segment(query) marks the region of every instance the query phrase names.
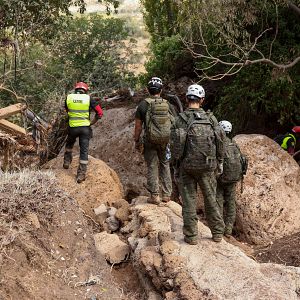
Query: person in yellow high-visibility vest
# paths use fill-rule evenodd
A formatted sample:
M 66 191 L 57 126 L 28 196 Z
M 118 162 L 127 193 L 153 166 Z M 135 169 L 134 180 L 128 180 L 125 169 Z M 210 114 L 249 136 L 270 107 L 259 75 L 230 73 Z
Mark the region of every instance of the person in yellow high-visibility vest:
M 275 137 L 274 141 L 276 141 L 281 147 L 283 149 L 289 153 L 290 155 L 294 155 L 297 142 L 300 138 L 300 126 L 294 126 L 291 131 L 292 132 L 287 133 L 284 135 L 280 135 L 276 137 Z
M 79 139 L 80 153 L 80 159 L 76 177 L 78 184 L 85 180 L 86 176 L 87 167 L 88 161 L 88 157 L 89 141 L 91 137 L 92 133 L 90 126 L 95 123 L 103 116 L 103 112 L 100 106 L 97 101 L 92 98 L 87 94 L 88 90 L 88 85 L 83 82 L 78 82 L 75 86 L 75 92 L 68 95 L 65 103 L 65 107 L 68 114 L 69 121 L 69 129 L 68 136 L 65 148 L 63 168 L 68 169 L 72 161 L 72 150 L 78 136 Z M 95 118 L 92 124 L 90 120 L 90 112 L 92 108 L 96 112 Z

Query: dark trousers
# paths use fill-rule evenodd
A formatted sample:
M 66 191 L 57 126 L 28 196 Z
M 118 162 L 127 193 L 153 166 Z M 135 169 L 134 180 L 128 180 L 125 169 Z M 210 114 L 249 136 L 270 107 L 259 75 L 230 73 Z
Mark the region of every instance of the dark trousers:
M 71 152 L 76 141 L 77 137 L 79 137 L 80 155 L 80 163 L 87 164 L 88 160 L 89 141 L 91 137 L 92 133 L 90 126 L 83 126 L 79 127 L 69 127 L 69 131 L 67 140 L 66 145 L 66 152 Z

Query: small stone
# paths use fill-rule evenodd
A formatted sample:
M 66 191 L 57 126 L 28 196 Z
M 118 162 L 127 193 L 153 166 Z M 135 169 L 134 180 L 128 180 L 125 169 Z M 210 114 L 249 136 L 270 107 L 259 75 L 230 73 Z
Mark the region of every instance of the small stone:
M 128 238 L 128 242 L 130 246 L 133 251 L 135 250 L 138 244 L 138 240 L 135 238 L 131 236 Z
M 106 219 L 106 223 L 108 227 L 108 229 L 112 232 L 114 232 L 118 230 L 120 226 L 120 224 L 119 220 L 117 220 L 115 216 L 111 216 Z
M 94 212 L 96 216 L 100 215 L 101 214 L 107 214 L 107 208 L 105 204 L 101 204 L 101 205 L 93 209 Z
M 127 206 L 123 206 L 119 208 L 118 209 L 115 215 L 116 218 L 122 222 L 123 225 L 125 222 L 129 220 L 130 210 L 129 205 Z
M 118 210 L 114 207 L 110 207 L 108 210 L 109 215 L 110 217 L 115 216 L 115 215 L 117 211 Z
M 120 240 L 118 236 L 115 234 L 110 234 L 106 232 L 100 232 L 102 233 L 95 234 L 94 237 L 96 249 L 103 255 L 105 256 L 106 260 L 110 262 L 112 264 L 116 263 L 120 263 L 126 259 L 130 254 L 130 248 L 127 244 Z
M 102 204 L 96 208 L 94 208 L 95 217 L 95 221 L 101 225 L 102 227 L 105 221 L 108 216 L 107 208 L 105 204 Z

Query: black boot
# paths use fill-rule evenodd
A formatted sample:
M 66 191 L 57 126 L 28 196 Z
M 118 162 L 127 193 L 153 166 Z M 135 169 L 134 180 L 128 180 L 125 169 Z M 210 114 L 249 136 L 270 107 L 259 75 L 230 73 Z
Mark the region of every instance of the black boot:
M 72 161 L 72 152 L 69 151 L 64 153 L 64 157 L 63 168 L 65 169 L 69 169 L 69 167 Z
M 83 182 L 86 178 L 87 164 L 79 164 L 77 172 L 77 183 L 79 183 Z

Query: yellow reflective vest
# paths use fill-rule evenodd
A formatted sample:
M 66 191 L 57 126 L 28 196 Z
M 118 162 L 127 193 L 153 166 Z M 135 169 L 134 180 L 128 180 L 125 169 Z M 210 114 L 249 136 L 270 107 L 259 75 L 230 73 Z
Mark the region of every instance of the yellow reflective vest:
M 287 134 L 289 135 L 285 136 L 282 142 L 281 146 L 284 150 L 288 150 L 288 146 L 287 144 L 290 139 L 292 139 L 293 140 L 291 144 L 294 147 L 296 143 L 296 137 L 292 134 Z
M 72 127 L 90 126 L 90 96 L 86 94 L 69 94 L 67 97 L 66 104 L 67 104 L 69 120 L 69 126 Z

